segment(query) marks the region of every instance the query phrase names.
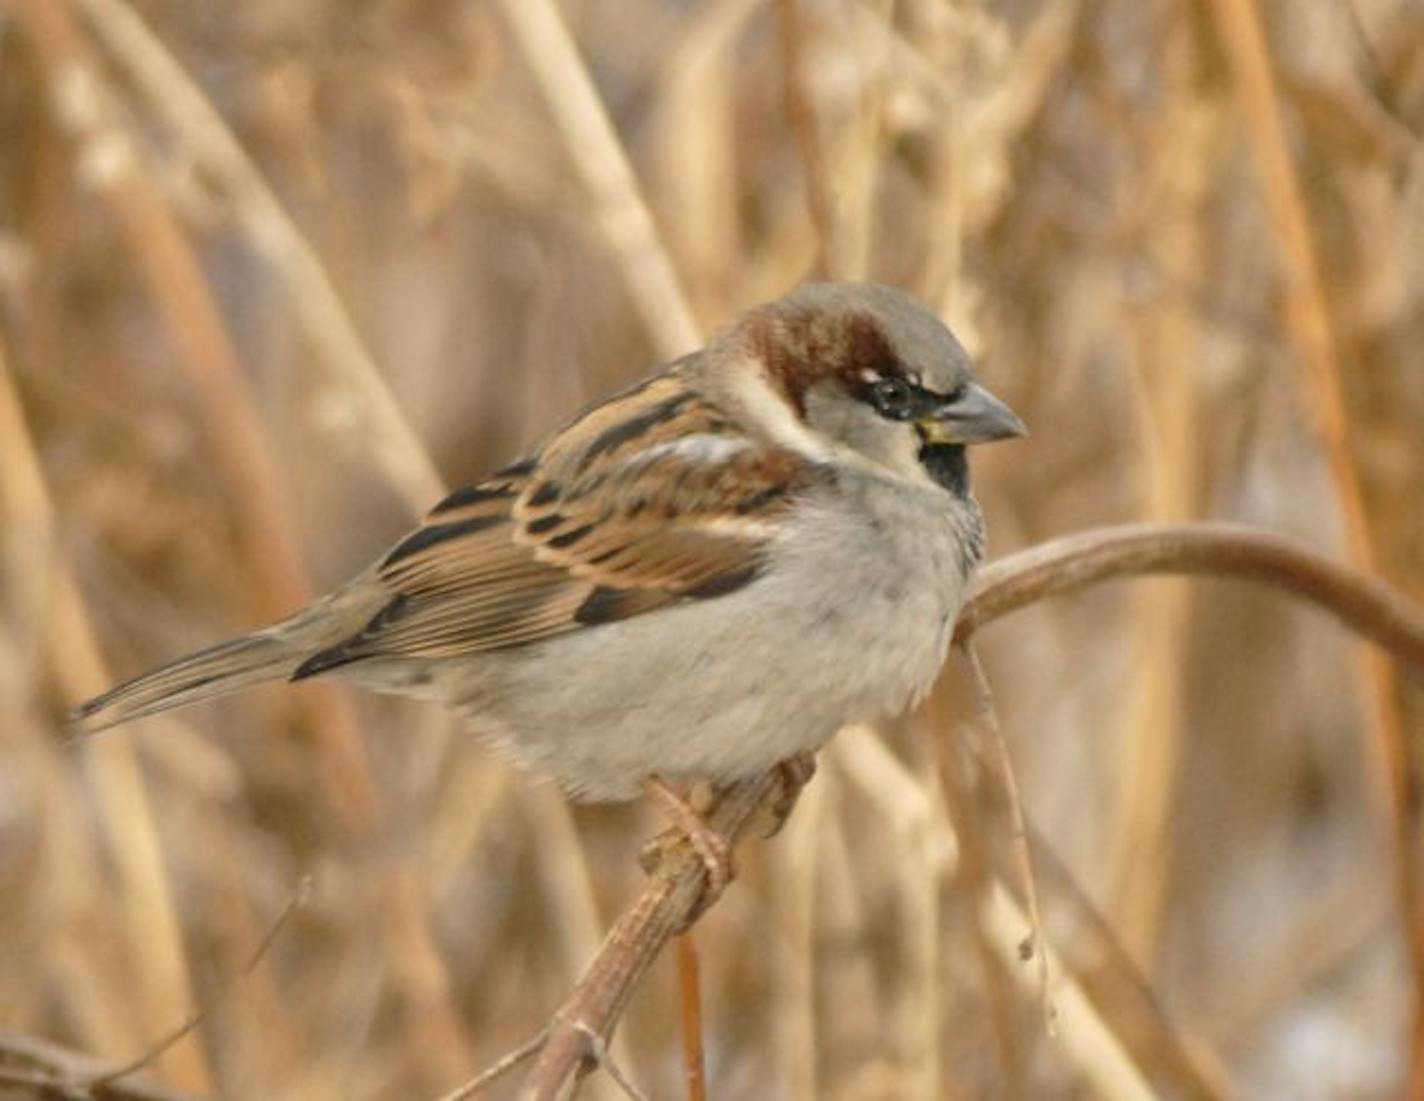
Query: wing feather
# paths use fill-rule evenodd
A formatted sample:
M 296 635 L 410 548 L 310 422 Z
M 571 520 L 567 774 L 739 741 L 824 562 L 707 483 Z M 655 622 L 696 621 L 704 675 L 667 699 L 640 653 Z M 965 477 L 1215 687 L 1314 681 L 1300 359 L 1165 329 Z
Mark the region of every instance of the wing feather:
M 723 413 L 674 375 L 659 375 L 597 407 L 556 435 L 536 458 L 505 468 L 480 484 L 456 490 L 433 509 L 422 526 L 395 546 L 375 570 L 391 599 L 357 634 L 309 661 L 300 676 L 368 657 L 452 657 L 515 646 L 657 610 L 679 600 L 713 598 L 743 586 L 760 572 L 780 514 L 792 506 L 796 492 L 830 476 L 824 468 L 789 450 L 743 436 Z

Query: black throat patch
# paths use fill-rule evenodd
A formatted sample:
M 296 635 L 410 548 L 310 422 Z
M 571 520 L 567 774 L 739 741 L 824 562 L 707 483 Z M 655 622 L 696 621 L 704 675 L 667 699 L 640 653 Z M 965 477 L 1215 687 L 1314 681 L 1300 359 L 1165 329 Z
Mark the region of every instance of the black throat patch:
M 934 481 L 956 496 L 965 498 L 969 491 L 969 477 L 965 445 L 944 443 L 923 445 L 918 454 L 919 460 Z

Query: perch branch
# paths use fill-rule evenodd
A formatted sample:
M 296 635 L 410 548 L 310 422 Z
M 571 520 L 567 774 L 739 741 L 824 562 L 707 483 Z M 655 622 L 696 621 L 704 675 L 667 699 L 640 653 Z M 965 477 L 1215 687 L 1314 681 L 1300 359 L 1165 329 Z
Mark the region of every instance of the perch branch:
M 1239 525 L 1210 523 L 1187 525 L 1132 524 L 1098 529 L 1057 539 L 992 563 L 980 572 L 956 628 L 956 641 L 962 641 L 984 625 L 1036 601 L 1118 577 L 1163 574 L 1224 577 L 1255 582 L 1287 592 L 1333 614 L 1354 632 L 1378 644 L 1404 665 L 1424 675 L 1424 612 L 1391 586 L 1329 560 L 1282 537 Z
M 638 899 L 615 924 L 576 988 L 555 1013 L 545 1045 L 519 1096 L 525 1101 L 557 1097 L 564 1083 L 594 1061 L 597 1050 L 606 1043 L 639 980 L 669 940 L 695 920 L 700 910 L 716 900 L 703 898 L 709 879 L 706 864 L 690 844 L 677 846 L 656 866 Z M 734 841 L 744 832 L 761 807 L 770 811 L 781 790 L 780 774 L 774 771 L 723 788 L 704 817 L 711 830 Z

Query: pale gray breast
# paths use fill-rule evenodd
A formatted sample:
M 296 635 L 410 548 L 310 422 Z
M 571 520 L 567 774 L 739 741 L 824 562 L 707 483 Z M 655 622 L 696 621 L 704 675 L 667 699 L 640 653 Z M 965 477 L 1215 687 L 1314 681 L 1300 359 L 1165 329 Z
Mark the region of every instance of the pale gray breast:
M 844 722 L 877 720 L 909 708 L 933 682 L 947 646 L 971 561 L 981 540 L 977 508 L 942 491 L 854 475 L 802 501 L 762 576 L 741 590 L 715 599 L 695 601 L 463 664 L 435 686 L 438 693 L 472 716 L 474 724 L 525 766 L 553 775 L 570 791 L 595 798 L 626 798 L 649 773 L 725 780 L 760 771 L 795 753 L 819 748 Z
M 851 648 L 845 693 L 860 713 L 848 716 L 855 720 L 887 717 L 906 711 L 929 689 L 942 663 L 968 580 L 982 553 L 984 542 L 982 514 L 972 497 L 959 498 L 939 489 L 861 475 L 842 477 L 837 488 L 807 502 L 806 522 L 797 528 L 786 559 L 788 576 L 794 574 L 811 615 L 810 629 L 834 634 L 834 646 Z M 827 547 L 835 547 L 835 569 L 827 568 Z

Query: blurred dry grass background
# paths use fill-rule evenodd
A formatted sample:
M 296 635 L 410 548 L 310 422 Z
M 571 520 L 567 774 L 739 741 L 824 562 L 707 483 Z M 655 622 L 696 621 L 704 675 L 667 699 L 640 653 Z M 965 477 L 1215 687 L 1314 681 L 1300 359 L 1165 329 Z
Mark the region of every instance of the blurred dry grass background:
M 10 0 L 0 5 L 0 989 L 0 1026 L 124 1060 L 226 990 L 200 1032 L 162 1057 L 156 1071 L 174 1087 L 233 1098 L 433 1097 L 537 1031 L 638 881 L 636 845 L 657 823 L 640 808 L 568 808 L 427 708 L 325 689 L 274 689 L 66 747 L 63 712 L 108 681 L 277 615 L 376 556 L 439 491 L 507 460 L 579 406 L 817 270 L 912 288 L 950 318 L 1035 436 L 975 456 L 996 554 L 1107 521 L 1209 517 L 1253 522 L 1378 570 L 1418 600 L 1424 589 L 1424 9 L 1412 0 L 1288 0 L 1258 4 L 1265 53 L 1252 55 L 1248 4 L 1167 0 L 571 0 L 560 5 L 597 91 L 573 83 L 533 0 L 137 2 L 166 56 L 147 55 L 114 0 Z M 1030 976 L 984 943 L 953 828 L 1002 835 L 1006 827 L 944 797 L 971 692 L 953 669 L 933 707 L 896 730 L 840 738 L 782 837 L 743 848 L 741 879 L 699 928 L 712 1094 L 720 1098 L 1216 1096 L 1366 1099 L 1398 1096 L 1412 1059 L 1410 957 L 1398 915 L 1379 730 L 1390 721 L 1416 742 L 1424 721 L 1419 685 L 1382 685 L 1341 630 L 1277 596 L 1220 583 L 1156 581 L 1106 588 L 995 624 L 979 640 L 1030 817 L 1144 972 L 1197 1061 L 1193 1088 L 1139 1050 L 1140 1080 L 1105 1070 L 1136 1019 L 1090 971 L 1109 968 L 1051 874 L 1043 884 L 1050 941 L 1078 963 L 1090 1005 L 1059 984 L 1063 1016 L 1102 1022 L 1100 1046 L 1046 1036 Z M 641 990 L 620 1033 L 619 1058 L 656 1098 L 681 1095 L 672 962 Z M 249 978 L 234 979 L 305 874 L 315 888 Z M 191 80 L 252 159 L 250 171 L 172 81 Z M 600 103 L 623 146 L 648 209 L 600 139 Z

